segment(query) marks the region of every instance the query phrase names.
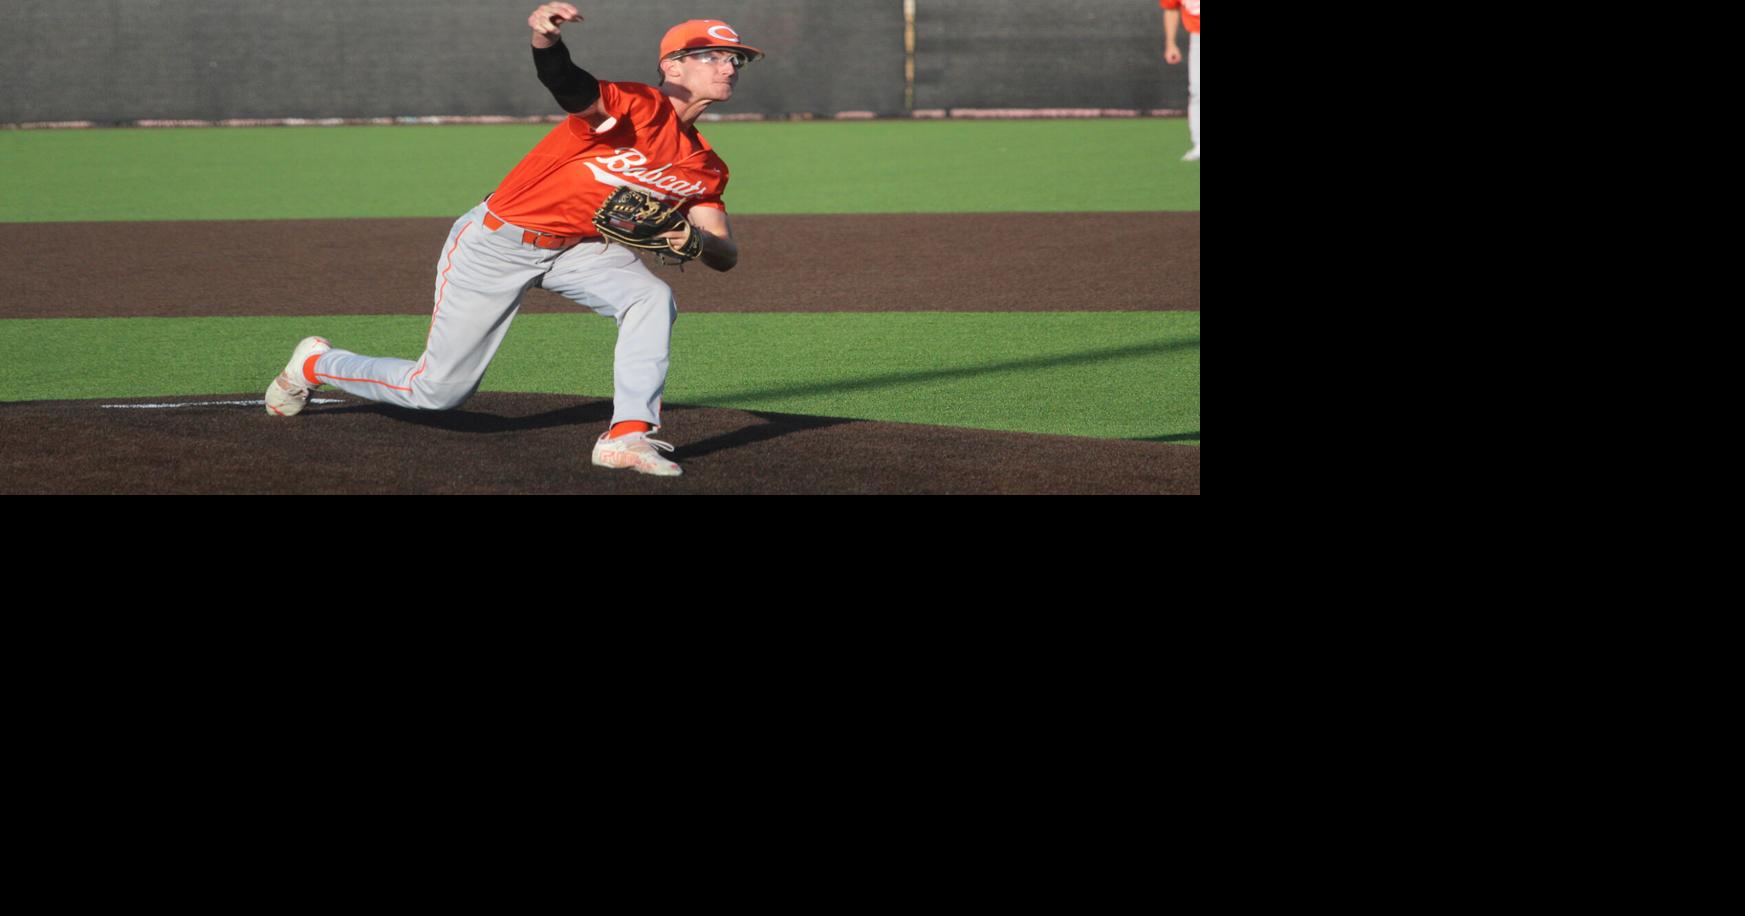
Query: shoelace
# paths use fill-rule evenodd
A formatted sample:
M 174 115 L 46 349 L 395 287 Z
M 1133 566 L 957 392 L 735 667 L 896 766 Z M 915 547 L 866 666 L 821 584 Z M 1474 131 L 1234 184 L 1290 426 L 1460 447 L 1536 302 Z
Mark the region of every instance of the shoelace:
M 644 433 L 633 433 L 623 437 L 626 441 L 622 444 L 627 448 L 639 440 L 648 444 L 661 451 L 671 452 L 675 450 L 675 446 L 663 441 L 650 438 Z

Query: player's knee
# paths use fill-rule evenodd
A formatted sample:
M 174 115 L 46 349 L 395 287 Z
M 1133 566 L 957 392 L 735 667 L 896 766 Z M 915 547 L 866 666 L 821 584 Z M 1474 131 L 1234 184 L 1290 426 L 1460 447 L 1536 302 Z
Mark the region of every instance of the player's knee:
M 441 411 L 451 410 L 459 407 L 470 398 L 471 392 L 463 392 L 461 393 L 444 393 L 431 399 L 431 409 Z
M 676 318 L 676 299 L 669 285 L 657 278 L 651 278 L 636 290 L 626 311 L 642 310 L 644 319 L 659 319 L 663 317 L 669 322 Z
M 638 289 L 638 300 L 660 303 L 670 303 L 674 298 L 671 288 L 665 281 L 651 277 Z
M 465 403 L 476 390 L 476 386 L 466 387 L 425 382 L 421 380 L 414 382 L 414 401 L 420 409 L 439 411 L 454 409 Z

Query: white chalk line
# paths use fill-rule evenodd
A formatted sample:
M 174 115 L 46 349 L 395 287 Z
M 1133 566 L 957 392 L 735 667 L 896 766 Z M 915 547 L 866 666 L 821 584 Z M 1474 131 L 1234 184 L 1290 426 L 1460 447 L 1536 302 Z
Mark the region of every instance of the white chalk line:
M 221 401 L 170 403 L 126 404 L 111 404 L 99 405 L 104 409 L 169 409 L 191 407 L 224 406 L 265 407 L 264 399 L 257 400 Z M 341 399 L 324 399 L 317 398 L 309 400 L 309 404 L 341 404 L 347 402 Z

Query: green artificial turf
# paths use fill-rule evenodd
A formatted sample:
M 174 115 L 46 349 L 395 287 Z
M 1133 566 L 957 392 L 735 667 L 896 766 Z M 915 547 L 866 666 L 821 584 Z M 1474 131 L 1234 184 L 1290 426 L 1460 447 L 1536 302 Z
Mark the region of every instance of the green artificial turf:
M 1199 314 L 1176 312 L 1098 313 L 682 314 L 674 333 L 674 356 L 666 397 L 668 403 L 1030 432 L 1199 444 Z M 10 356 L 0 380 L 0 401 L 236 393 L 258 398 L 300 337 L 317 332 L 356 352 L 417 358 L 428 326 L 427 315 L 296 318 L 185 318 L 18 320 L 0 322 L 0 348 Z M 592 315 L 520 315 L 482 385 L 484 390 L 609 396 L 614 325 Z
M 0 131 L 0 222 L 428 217 L 457 215 L 480 201 L 551 127 L 547 125 L 454 125 Z M 1200 209 L 1199 165 L 1177 161 L 1189 144 L 1185 120 L 1139 119 L 1005 121 L 725 122 L 700 125 L 732 170 L 726 200 L 735 213 L 1187 211 Z
M 845 314 L 682 314 L 675 333 L 668 403 L 968 427 L 1199 444 L 1199 313 L 868 313 Z M 450 217 L 471 207 L 551 128 L 546 125 L 0 131 L 0 222 L 398 217 Z M 1188 142 L 1185 121 L 1145 119 L 1073 121 L 938 121 L 711 123 L 702 128 L 733 169 L 726 200 L 735 213 L 879 213 L 1199 210 L 1199 166 L 1177 161 Z M 257 398 L 299 338 L 317 332 L 359 352 L 416 357 L 423 344 L 428 315 L 292 318 L 0 320 L 0 344 L 10 356 L 0 375 L 0 401 L 231 394 Z M 601 318 L 581 314 L 521 316 L 482 385 L 485 390 L 609 396 L 614 326 Z

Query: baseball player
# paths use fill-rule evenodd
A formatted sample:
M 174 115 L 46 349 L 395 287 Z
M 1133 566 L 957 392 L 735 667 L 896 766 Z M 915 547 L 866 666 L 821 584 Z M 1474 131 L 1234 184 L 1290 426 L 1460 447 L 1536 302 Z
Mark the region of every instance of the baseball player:
M 1165 61 L 1171 65 L 1180 64 L 1183 58 L 1177 38 L 1180 26 L 1184 24 L 1190 34 L 1188 56 L 1189 95 L 1188 116 L 1193 148 L 1182 157 L 1182 161 L 1200 161 L 1200 0 L 1159 0 L 1164 13 L 1166 44 Z
M 569 115 L 527 154 L 484 202 L 456 220 L 440 254 L 435 281 L 434 308 L 424 353 L 417 361 L 358 355 L 313 336 L 298 343 L 284 371 L 266 390 L 266 409 L 279 417 L 299 414 L 313 389 L 327 383 L 359 397 L 416 409 L 441 410 L 457 407 L 475 392 L 529 287 L 544 287 L 617 322 L 613 420 L 593 448 L 593 464 L 665 476 L 681 475 L 680 467 L 660 453 L 674 447 L 655 439 L 668 369 L 671 329 L 677 313 L 673 293 L 630 248 L 604 242 L 592 221 L 597 208 L 616 187 L 629 186 L 680 207 L 689 222 L 660 235 L 677 252 L 698 233 L 701 263 L 721 272 L 735 267 L 739 256 L 722 199 L 729 171 L 693 124 L 708 107 L 731 98 L 742 67 L 764 56 L 720 20 L 690 20 L 668 30 L 659 47 L 659 87 L 630 82 L 604 82 L 575 65 L 559 33 L 564 24 L 584 20 L 574 4 L 555 2 L 542 4 L 529 16 L 535 73 Z

